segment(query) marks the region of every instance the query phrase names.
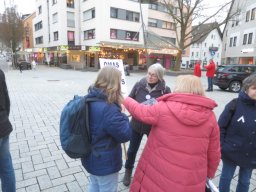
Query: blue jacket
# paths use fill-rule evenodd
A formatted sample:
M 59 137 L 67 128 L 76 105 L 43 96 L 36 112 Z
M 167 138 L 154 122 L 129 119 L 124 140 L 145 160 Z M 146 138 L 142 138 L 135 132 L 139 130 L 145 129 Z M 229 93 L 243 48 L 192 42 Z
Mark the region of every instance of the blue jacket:
M 129 121 L 127 116 L 121 112 L 121 108 L 116 104 L 108 104 L 106 101 L 106 95 L 100 89 L 94 88 L 90 88 L 88 97 L 97 97 L 103 100 L 90 103 L 89 109 L 90 113 L 89 115 L 90 119 L 90 128 L 93 150 L 88 157 L 81 159 L 82 163 L 87 172 L 97 176 L 102 176 L 114 173 L 120 171 L 122 164 L 122 154 L 121 143 L 126 142 L 130 139 L 131 135 L 131 130 L 129 126 Z
M 239 166 L 249 168 L 256 168 L 256 101 L 252 99 L 244 92 L 240 92 L 237 100 L 236 107 L 233 117 L 231 117 L 230 107 L 230 103 L 226 105 L 224 110 L 220 116 L 218 121 L 220 129 L 221 139 L 221 148 L 222 158 L 226 159 L 231 161 Z M 228 122 L 230 118 L 232 118 L 229 124 Z

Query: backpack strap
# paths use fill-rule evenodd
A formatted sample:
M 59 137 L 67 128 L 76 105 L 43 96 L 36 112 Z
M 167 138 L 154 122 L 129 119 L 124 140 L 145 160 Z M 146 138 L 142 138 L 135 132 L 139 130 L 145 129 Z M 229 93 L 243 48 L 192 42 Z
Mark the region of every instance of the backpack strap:
M 229 114 L 229 119 L 227 124 L 227 128 L 228 127 L 236 110 L 237 102 L 237 100 L 239 99 L 235 98 L 234 99 L 230 101 L 229 106 L 229 112 L 230 116 Z

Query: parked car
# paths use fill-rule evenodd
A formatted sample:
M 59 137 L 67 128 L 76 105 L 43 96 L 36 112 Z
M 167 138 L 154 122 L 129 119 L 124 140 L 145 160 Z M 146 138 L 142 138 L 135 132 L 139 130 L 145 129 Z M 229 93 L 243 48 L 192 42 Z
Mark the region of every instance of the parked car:
M 231 65 L 224 65 L 218 66 L 217 70 L 216 70 L 214 79 L 213 80 L 213 84 L 218 86 L 218 87 L 223 90 L 230 89 L 228 90 L 234 92 L 238 92 L 240 91 L 242 86 L 242 82 L 246 77 L 255 72 L 256 72 L 256 65 L 248 64 L 233 64 Z
M 20 64 L 23 70 L 25 69 L 29 70 L 30 69 L 31 71 L 32 68 L 31 63 L 30 63 L 26 61 L 19 61 L 18 64 L 20 67 Z

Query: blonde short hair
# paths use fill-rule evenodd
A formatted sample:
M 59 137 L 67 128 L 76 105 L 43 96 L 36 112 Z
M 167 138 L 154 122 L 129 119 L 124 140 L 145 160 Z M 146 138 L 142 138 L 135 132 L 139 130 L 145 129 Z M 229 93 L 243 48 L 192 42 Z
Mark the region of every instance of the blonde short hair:
M 160 64 L 158 63 L 156 63 L 152 65 L 148 68 L 148 71 L 153 71 L 157 76 L 158 80 L 163 81 L 163 77 L 165 72 L 165 68 Z
M 107 96 L 107 102 L 110 103 L 116 103 L 119 105 L 121 105 L 123 98 L 121 91 L 121 73 L 116 67 L 110 66 L 105 66 L 100 70 L 95 82 L 94 87 L 101 89 Z
M 205 92 L 203 86 L 199 77 L 192 75 L 179 75 L 176 80 L 176 84 L 173 92 L 180 93 L 189 93 L 197 95 L 205 96 Z

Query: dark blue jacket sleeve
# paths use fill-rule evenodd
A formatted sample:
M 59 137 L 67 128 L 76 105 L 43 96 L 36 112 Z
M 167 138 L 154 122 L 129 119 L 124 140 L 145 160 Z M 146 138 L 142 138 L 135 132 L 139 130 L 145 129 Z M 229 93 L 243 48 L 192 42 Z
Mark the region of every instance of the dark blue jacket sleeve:
M 109 108 L 105 111 L 104 120 L 106 123 L 104 128 L 106 132 L 112 136 L 118 143 L 123 143 L 129 141 L 131 136 L 131 129 L 129 124 L 129 120 L 127 116 L 119 110 L 121 109 L 116 106 L 111 105 L 113 106 Z
M 230 111 L 230 107 L 231 103 L 228 103 L 225 107 L 219 118 L 218 122 L 220 129 L 220 136 L 221 144 L 222 144 L 225 138 L 227 130 L 229 126 L 232 119 L 233 114 Z

